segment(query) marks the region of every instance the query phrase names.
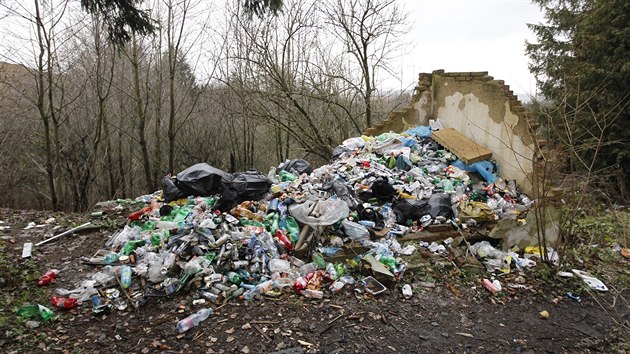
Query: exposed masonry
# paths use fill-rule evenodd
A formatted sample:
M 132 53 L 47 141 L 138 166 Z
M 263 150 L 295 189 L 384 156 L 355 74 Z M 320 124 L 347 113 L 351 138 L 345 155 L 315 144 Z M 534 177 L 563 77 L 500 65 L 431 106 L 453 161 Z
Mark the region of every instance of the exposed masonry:
M 530 114 L 510 88 L 503 80 L 496 80 L 486 72 L 448 72 L 437 70 L 430 73 L 420 73 L 411 101 L 406 108 L 392 112 L 385 120 L 366 129 L 362 134 L 372 136 L 391 131 L 401 132 L 415 126 L 428 124 L 430 119 L 441 118 L 440 110 L 447 112 L 446 101 L 459 101 L 459 107 L 449 107 L 466 116 L 466 104 L 475 104 L 479 107 L 485 107 L 488 114 L 477 117 L 465 116 L 469 120 L 479 119 L 480 124 L 497 124 L 503 129 L 511 129 L 507 135 L 517 138 L 526 147 L 512 153 L 522 159 L 521 163 L 531 165 L 522 167 L 523 174 L 517 178 L 522 190 L 535 196 L 539 196 L 541 188 L 535 188 L 536 184 L 540 186 L 540 176 L 544 166 L 544 149 L 547 141 L 537 138 L 539 124 L 533 120 Z M 478 134 L 468 137 L 492 149 L 493 143 L 491 136 Z M 554 188 L 548 196 L 553 198 L 559 194 Z M 511 118 L 510 122 L 504 121 L 506 117 Z

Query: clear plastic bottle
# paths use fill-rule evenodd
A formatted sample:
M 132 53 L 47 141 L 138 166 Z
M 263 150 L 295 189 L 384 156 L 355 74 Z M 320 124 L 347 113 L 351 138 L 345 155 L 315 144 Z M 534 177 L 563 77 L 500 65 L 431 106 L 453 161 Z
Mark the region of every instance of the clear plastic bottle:
M 302 291 L 302 294 L 304 297 L 316 299 L 322 299 L 323 297 L 323 292 L 320 290 L 308 289 L 306 289 Z
M 119 258 L 119 256 L 117 253 L 113 252 L 111 252 L 104 256 L 103 261 L 107 264 L 111 264 L 117 262 Z
M 326 271 L 328 274 L 330 278 L 330 279 L 335 280 L 338 278 L 337 272 L 333 264 L 331 263 L 327 263 L 326 266 Z
M 127 266 L 123 266 L 120 272 L 121 284 L 123 288 L 129 288 L 131 284 L 132 272 L 132 271 L 131 267 Z
M 181 333 L 185 332 L 194 327 L 200 325 L 198 324 L 207 319 L 213 312 L 211 308 L 205 308 L 198 311 L 198 312 L 183 319 L 178 322 L 177 327 L 178 332 Z

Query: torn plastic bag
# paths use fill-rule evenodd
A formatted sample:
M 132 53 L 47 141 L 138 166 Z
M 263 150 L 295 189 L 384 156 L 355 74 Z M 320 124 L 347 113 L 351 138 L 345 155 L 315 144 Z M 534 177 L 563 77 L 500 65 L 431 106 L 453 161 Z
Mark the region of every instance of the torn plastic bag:
M 418 136 L 421 138 L 426 138 L 432 135 L 432 128 L 429 126 L 418 126 L 405 131 L 404 134 L 411 136 Z
M 294 160 L 288 160 L 279 166 L 278 172 L 285 170 L 285 171 L 290 172 L 295 171 L 299 175 L 304 173 L 311 174 L 313 170 L 310 164 L 306 161 L 302 159 L 296 159 Z
M 175 182 L 172 177 L 167 175 L 162 180 L 163 193 L 164 201 L 168 203 L 168 202 L 179 199 L 187 197 L 187 194 L 180 190 L 175 184 Z
M 372 147 L 373 152 L 383 156 L 394 155 L 402 155 L 408 157 L 411 151 L 409 147 L 404 146 L 402 142 L 395 138 L 388 140 L 377 143 L 375 143 Z
M 323 200 L 315 197 L 311 197 L 303 203 L 299 204 L 293 204 L 289 206 L 289 212 L 295 219 L 301 223 L 306 224 L 312 227 L 332 225 L 342 219 L 346 218 L 349 214 L 349 208 L 346 202 L 340 199 L 331 199 Z
M 354 241 L 358 241 L 362 240 L 369 239 L 369 233 L 368 229 L 364 226 L 360 224 L 347 220 L 342 220 L 341 227 L 343 230 L 345 235 Z
M 232 180 L 225 183 L 226 187 L 236 191 L 237 200 L 259 200 L 268 190 L 271 185 L 271 181 L 267 177 L 267 176 L 255 170 L 247 170 L 249 171 L 234 174 Z
M 346 202 L 350 209 L 355 209 L 357 205 L 357 202 L 354 197 L 354 194 L 351 188 L 349 188 L 345 181 L 340 178 L 335 178 L 334 180 L 323 185 L 322 188 L 324 190 L 336 194 L 338 198 Z
M 446 218 L 449 218 L 453 216 L 453 212 L 451 206 L 451 199 L 450 195 L 446 194 L 432 194 L 428 202 L 429 206 L 429 210 L 428 212 L 434 220 L 437 216 L 442 216 Z
M 495 215 L 493 209 L 489 207 L 486 203 L 464 200 L 461 200 L 459 207 L 459 218 L 464 221 L 471 219 L 473 219 L 478 222 L 490 221 L 495 219 Z
M 427 201 L 408 199 L 401 199 L 400 201 L 393 205 L 393 209 L 396 215 L 397 223 L 403 225 L 411 225 L 412 222 L 420 219 L 423 215 L 427 214 L 429 209 Z
M 462 170 L 469 172 L 476 172 L 480 174 L 488 183 L 493 183 L 496 181 L 497 177 L 494 164 L 487 160 L 480 161 L 467 165 L 462 161 L 458 159 L 458 160 L 450 164 Z
M 210 196 L 219 193 L 223 190 L 223 182 L 232 181 L 232 176 L 231 175 L 206 163 L 198 163 L 184 170 L 177 174 L 176 184 L 177 188 L 188 195 L 203 196 Z
M 365 141 L 360 137 L 354 137 L 352 138 L 347 139 L 342 143 L 341 147 L 342 146 L 349 150 L 353 150 L 363 148 L 365 145 Z
M 412 169 L 414 167 L 412 161 L 411 163 L 410 159 L 402 155 L 401 155 L 397 157 L 394 167 L 399 169 L 400 170 L 404 171 L 408 171 Z

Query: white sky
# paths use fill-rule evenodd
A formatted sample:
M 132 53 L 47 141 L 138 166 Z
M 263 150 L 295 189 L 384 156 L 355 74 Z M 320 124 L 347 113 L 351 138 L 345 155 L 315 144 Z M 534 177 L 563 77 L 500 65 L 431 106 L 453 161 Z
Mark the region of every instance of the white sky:
M 410 30 L 403 42 L 408 44 L 403 52 L 392 66 L 397 72 L 398 79 L 387 79 L 382 82 L 382 89 L 412 89 L 417 81 L 418 73 L 442 69 L 449 71 L 486 71 L 497 79 L 503 79 L 522 100 L 535 93 L 535 81 L 528 69 L 528 59 L 525 53 L 525 41 L 535 39 L 526 24 L 542 22 L 543 16 L 539 9 L 528 0 L 397 0 L 399 4 L 404 6 L 403 10 L 409 14 Z M 0 45 L 0 60 L 7 60 L 14 55 L 16 46 L 9 40 L 4 40 Z M 5 20 L 0 22 L 0 35 L 8 39 L 7 32 L 15 32 L 15 23 Z M 6 48 L 14 48 L 11 52 Z
M 535 37 L 527 27 L 526 23 L 537 23 L 543 21 L 543 16 L 539 9 L 528 0 L 402 0 L 412 25 L 409 52 L 401 56 L 401 62 L 398 66 L 402 72 L 402 88 L 416 82 L 418 73 L 442 69 L 449 71 L 487 71 L 496 79 L 504 80 L 521 99 L 535 93 L 535 81 L 528 69 L 528 58 L 525 54 L 525 40 L 535 41 Z

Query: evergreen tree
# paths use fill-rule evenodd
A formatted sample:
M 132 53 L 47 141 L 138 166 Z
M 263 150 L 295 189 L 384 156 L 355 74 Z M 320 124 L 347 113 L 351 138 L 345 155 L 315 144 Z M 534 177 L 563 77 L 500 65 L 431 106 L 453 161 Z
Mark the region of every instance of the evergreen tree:
M 612 168 L 621 168 L 622 174 L 617 176 L 621 188 L 630 188 L 630 2 L 626 0 L 533 0 L 543 11 L 546 19 L 545 24 L 529 24 L 537 38 L 537 43 L 527 43 L 527 51 L 530 57 L 530 69 L 536 77 L 541 95 L 557 108 L 563 104 L 562 108 L 553 111 L 563 113 L 565 117 L 556 116 L 554 123 L 564 123 L 563 133 L 556 137 L 574 145 L 575 160 L 588 161 L 597 150 L 598 155 L 591 171 Z M 570 124 L 566 124 L 566 116 L 571 116 Z M 572 165 L 579 169 L 579 162 Z
M 139 8 L 143 0 L 81 0 L 81 5 L 84 10 L 91 14 L 101 16 L 106 23 L 109 37 L 111 41 L 119 45 L 127 43 L 131 40 L 133 33 L 141 35 L 153 34 L 156 29 L 155 21 L 150 17 L 147 11 Z M 246 11 L 251 15 L 253 14 L 262 17 L 269 13 L 276 14 L 281 10 L 283 4 L 282 0 L 243 0 Z

